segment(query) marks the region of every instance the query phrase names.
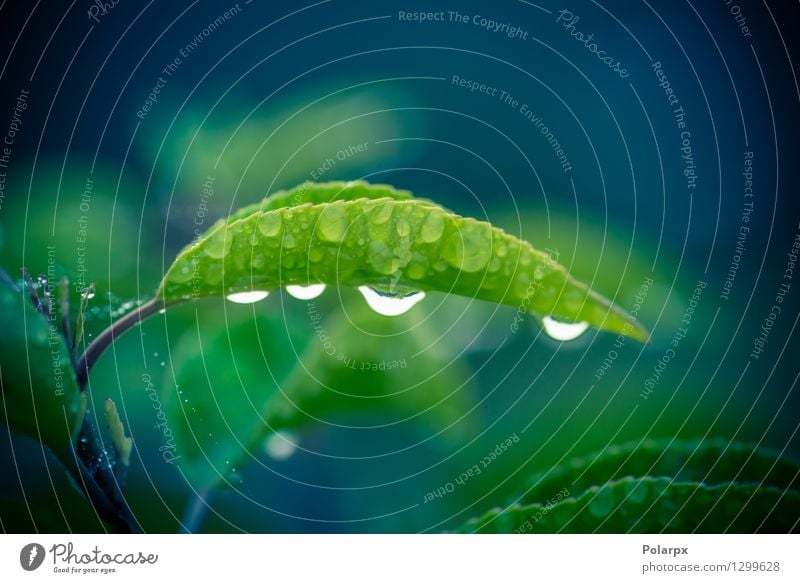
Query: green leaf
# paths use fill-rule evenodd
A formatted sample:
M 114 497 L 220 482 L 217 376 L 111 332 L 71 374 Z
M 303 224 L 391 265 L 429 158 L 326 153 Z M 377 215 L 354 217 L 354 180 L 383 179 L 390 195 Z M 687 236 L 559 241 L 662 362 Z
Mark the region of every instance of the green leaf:
M 571 276 L 546 253 L 485 222 L 459 216 L 426 201 L 389 198 L 364 198 L 323 203 L 280 207 L 265 212 L 256 211 L 233 222 L 222 224 L 182 251 L 165 276 L 158 293 L 166 303 L 259 290 L 268 292 L 287 285 L 334 284 L 449 293 L 512 306 L 521 313 L 530 312 L 584 323 L 646 341 L 649 335 L 635 320 Z M 373 192 L 368 185 L 358 185 L 358 192 Z
M 389 198 L 395 200 L 414 200 L 413 194 L 409 191 L 396 189 L 392 186 L 381 184 L 371 184 L 364 181 L 334 181 L 323 183 L 306 182 L 293 188 L 276 192 L 266 197 L 260 202 L 249 205 L 240 209 L 228 217 L 219 220 L 210 228 L 209 232 L 221 226 L 246 218 L 256 212 L 267 212 L 281 208 L 311 204 L 329 203 L 334 201 Z
M 527 503 L 543 502 L 550 499 L 565 487 L 575 493 L 627 476 L 645 476 L 668 477 L 681 482 L 700 482 L 715 484 L 735 481 L 756 483 L 783 488 L 790 488 L 800 473 L 800 463 L 777 450 L 744 443 L 732 443 L 723 439 L 699 440 L 671 440 L 663 439 L 611 446 L 602 451 L 583 458 L 575 458 L 544 472 L 532 475 L 524 492 L 513 498 L 512 502 Z
M 265 407 L 265 418 L 273 429 L 292 429 L 317 420 L 332 422 L 337 415 L 348 415 L 348 424 L 353 424 L 352 417 L 358 411 L 369 411 L 371 424 L 375 425 L 377 414 L 382 413 L 382 423 L 391 424 L 414 420 L 426 424 L 430 430 L 452 439 L 460 439 L 469 422 L 465 417 L 478 401 L 467 367 L 440 343 L 431 342 L 437 337 L 437 325 L 443 327 L 446 323 L 424 310 L 413 311 L 396 318 L 379 317 L 357 298 L 347 297 L 329 319 L 316 303 L 308 304 L 306 325 L 314 330 L 314 336 L 281 392 L 275 393 Z
M 170 434 L 165 435 L 165 447 L 174 446 L 173 455 L 189 480 L 197 487 L 210 486 L 230 476 L 268 425 L 262 414 L 263 406 L 273 394 L 279 391 L 297 361 L 297 352 L 302 351 L 310 335 L 299 320 L 283 320 L 279 309 L 259 311 L 255 316 L 252 309 L 240 306 L 226 308 L 225 319 L 212 317 L 198 322 L 198 328 L 185 334 L 174 348 L 172 361 L 175 367 L 175 389 L 171 375 L 165 375 L 165 411 Z
M 0 386 L 3 400 L 0 417 L 13 431 L 30 436 L 46 444 L 59 456 L 68 455 L 79 422 L 80 404 L 80 391 L 76 383 L 68 351 L 64 343 L 54 309 L 51 318 L 47 318 L 36 310 L 29 299 L 10 283 L 0 276 Z
M 458 532 L 503 533 L 688 533 L 724 533 L 789 532 L 796 528 L 800 512 L 800 496 L 799 492 L 751 484 L 728 483 L 710 486 L 701 483 L 673 481 L 669 478 L 634 478 L 628 477 L 600 486 L 594 486 L 576 497 L 562 496 L 540 504 L 514 505 L 505 509 L 495 509 L 463 526 Z

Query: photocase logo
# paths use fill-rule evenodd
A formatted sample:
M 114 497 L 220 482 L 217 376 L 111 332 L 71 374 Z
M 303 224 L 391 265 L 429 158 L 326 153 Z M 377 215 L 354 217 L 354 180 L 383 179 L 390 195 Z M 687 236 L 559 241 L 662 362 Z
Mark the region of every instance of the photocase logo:
M 20 553 L 20 563 L 23 569 L 27 571 L 33 571 L 40 567 L 44 560 L 46 553 L 44 548 L 42 545 L 35 543 L 30 543 L 23 547 Z

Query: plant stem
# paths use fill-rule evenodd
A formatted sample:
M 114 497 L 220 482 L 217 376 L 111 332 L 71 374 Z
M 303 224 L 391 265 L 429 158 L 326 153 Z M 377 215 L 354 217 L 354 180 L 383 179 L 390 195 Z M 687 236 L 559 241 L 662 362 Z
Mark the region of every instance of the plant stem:
M 116 531 L 124 533 L 139 533 L 141 529 L 129 508 L 122 492 L 124 476 L 117 476 L 100 437 L 87 414 L 84 419 L 77 445 L 73 453 L 75 463 L 67 466 L 75 475 L 76 480 L 99 515 L 105 519 Z
M 116 474 L 100 437 L 86 414 L 83 421 L 75 454 L 75 463 L 71 467 L 78 475 L 79 483 L 98 513 L 117 530 L 123 532 L 141 532 L 139 525 L 132 515 L 122 492 L 125 471 Z M 164 302 L 157 298 L 153 298 L 114 322 L 99 335 L 86 349 L 76 364 L 76 380 L 81 391 L 86 392 L 90 370 L 105 350 L 123 333 L 164 307 Z
M 112 343 L 116 338 L 132 327 L 165 307 L 165 303 L 157 297 L 141 305 L 113 323 L 100 334 L 86 349 L 78 361 L 76 369 L 77 381 L 80 388 L 84 390 L 88 381 L 89 372 L 100 356 Z

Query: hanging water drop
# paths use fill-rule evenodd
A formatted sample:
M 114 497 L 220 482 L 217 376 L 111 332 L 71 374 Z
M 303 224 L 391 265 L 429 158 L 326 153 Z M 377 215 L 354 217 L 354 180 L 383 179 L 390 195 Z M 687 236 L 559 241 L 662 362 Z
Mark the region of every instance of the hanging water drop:
M 285 460 L 291 457 L 297 451 L 297 438 L 290 432 L 279 431 L 267 437 L 264 442 L 264 450 L 270 457 L 276 460 Z
M 564 322 L 553 319 L 552 317 L 547 316 L 542 319 L 544 329 L 548 336 L 557 341 L 568 341 L 576 339 L 586 331 L 589 327 L 588 322 Z
M 285 288 L 288 294 L 297 299 L 304 300 L 308 300 L 315 299 L 323 293 L 326 287 L 326 284 L 313 284 L 308 286 L 294 285 L 287 285 Z
M 269 294 L 265 291 L 251 291 L 249 292 L 242 292 L 230 294 L 226 296 L 226 299 L 234 303 L 247 304 L 258 302 L 266 298 Z
M 386 316 L 396 316 L 404 314 L 425 297 L 425 293 L 420 291 L 404 295 L 400 294 L 379 292 L 368 286 L 360 286 L 358 289 L 361 293 L 370 307 L 379 314 Z

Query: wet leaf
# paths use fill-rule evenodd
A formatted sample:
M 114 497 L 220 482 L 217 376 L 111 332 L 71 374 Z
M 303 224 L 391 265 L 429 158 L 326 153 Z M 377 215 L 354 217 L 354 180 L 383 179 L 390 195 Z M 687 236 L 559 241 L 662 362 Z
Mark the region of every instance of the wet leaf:
M 395 200 L 408 200 L 415 199 L 410 191 L 396 189 L 392 186 L 380 184 L 371 184 L 364 181 L 335 181 L 323 183 L 306 182 L 293 188 L 276 192 L 268 196 L 261 201 L 247 206 L 240 209 L 228 217 L 218 221 L 209 230 L 213 230 L 225 224 L 229 224 L 241 219 L 246 218 L 256 212 L 266 212 L 281 208 L 311 204 L 329 203 L 335 201 L 389 198 Z
M 165 276 L 158 293 L 167 303 L 260 290 L 269 291 L 288 285 L 333 284 L 449 293 L 512 306 L 523 314 L 529 312 L 587 324 L 645 341 L 648 336 L 643 327 L 610 302 L 570 276 L 565 268 L 529 244 L 487 223 L 454 214 L 427 201 L 391 198 L 363 198 L 324 203 L 287 206 L 255 212 L 219 226 L 182 251 Z M 359 184 L 358 188 L 372 193 L 371 187 Z
M 279 309 L 262 311 L 254 317 L 252 310 L 241 308 L 235 312 L 229 309 L 225 319 L 201 320 L 197 329 L 185 334 L 173 349 L 176 389 L 170 373 L 165 374 L 165 385 L 170 387 L 164 397 L 168 425 L 174 436 L 174 442 L 165 444 L 175 446 L 174 457 L 189 480 L 197 487 L 209 486 L 228 478 L 247 456 L 249 450 L 268 425 L 262 413 L 265 403 L 283 384 L 298 360 L 297 352 L 303 350 L 310 335 L 300 320 L 284 321 Z

